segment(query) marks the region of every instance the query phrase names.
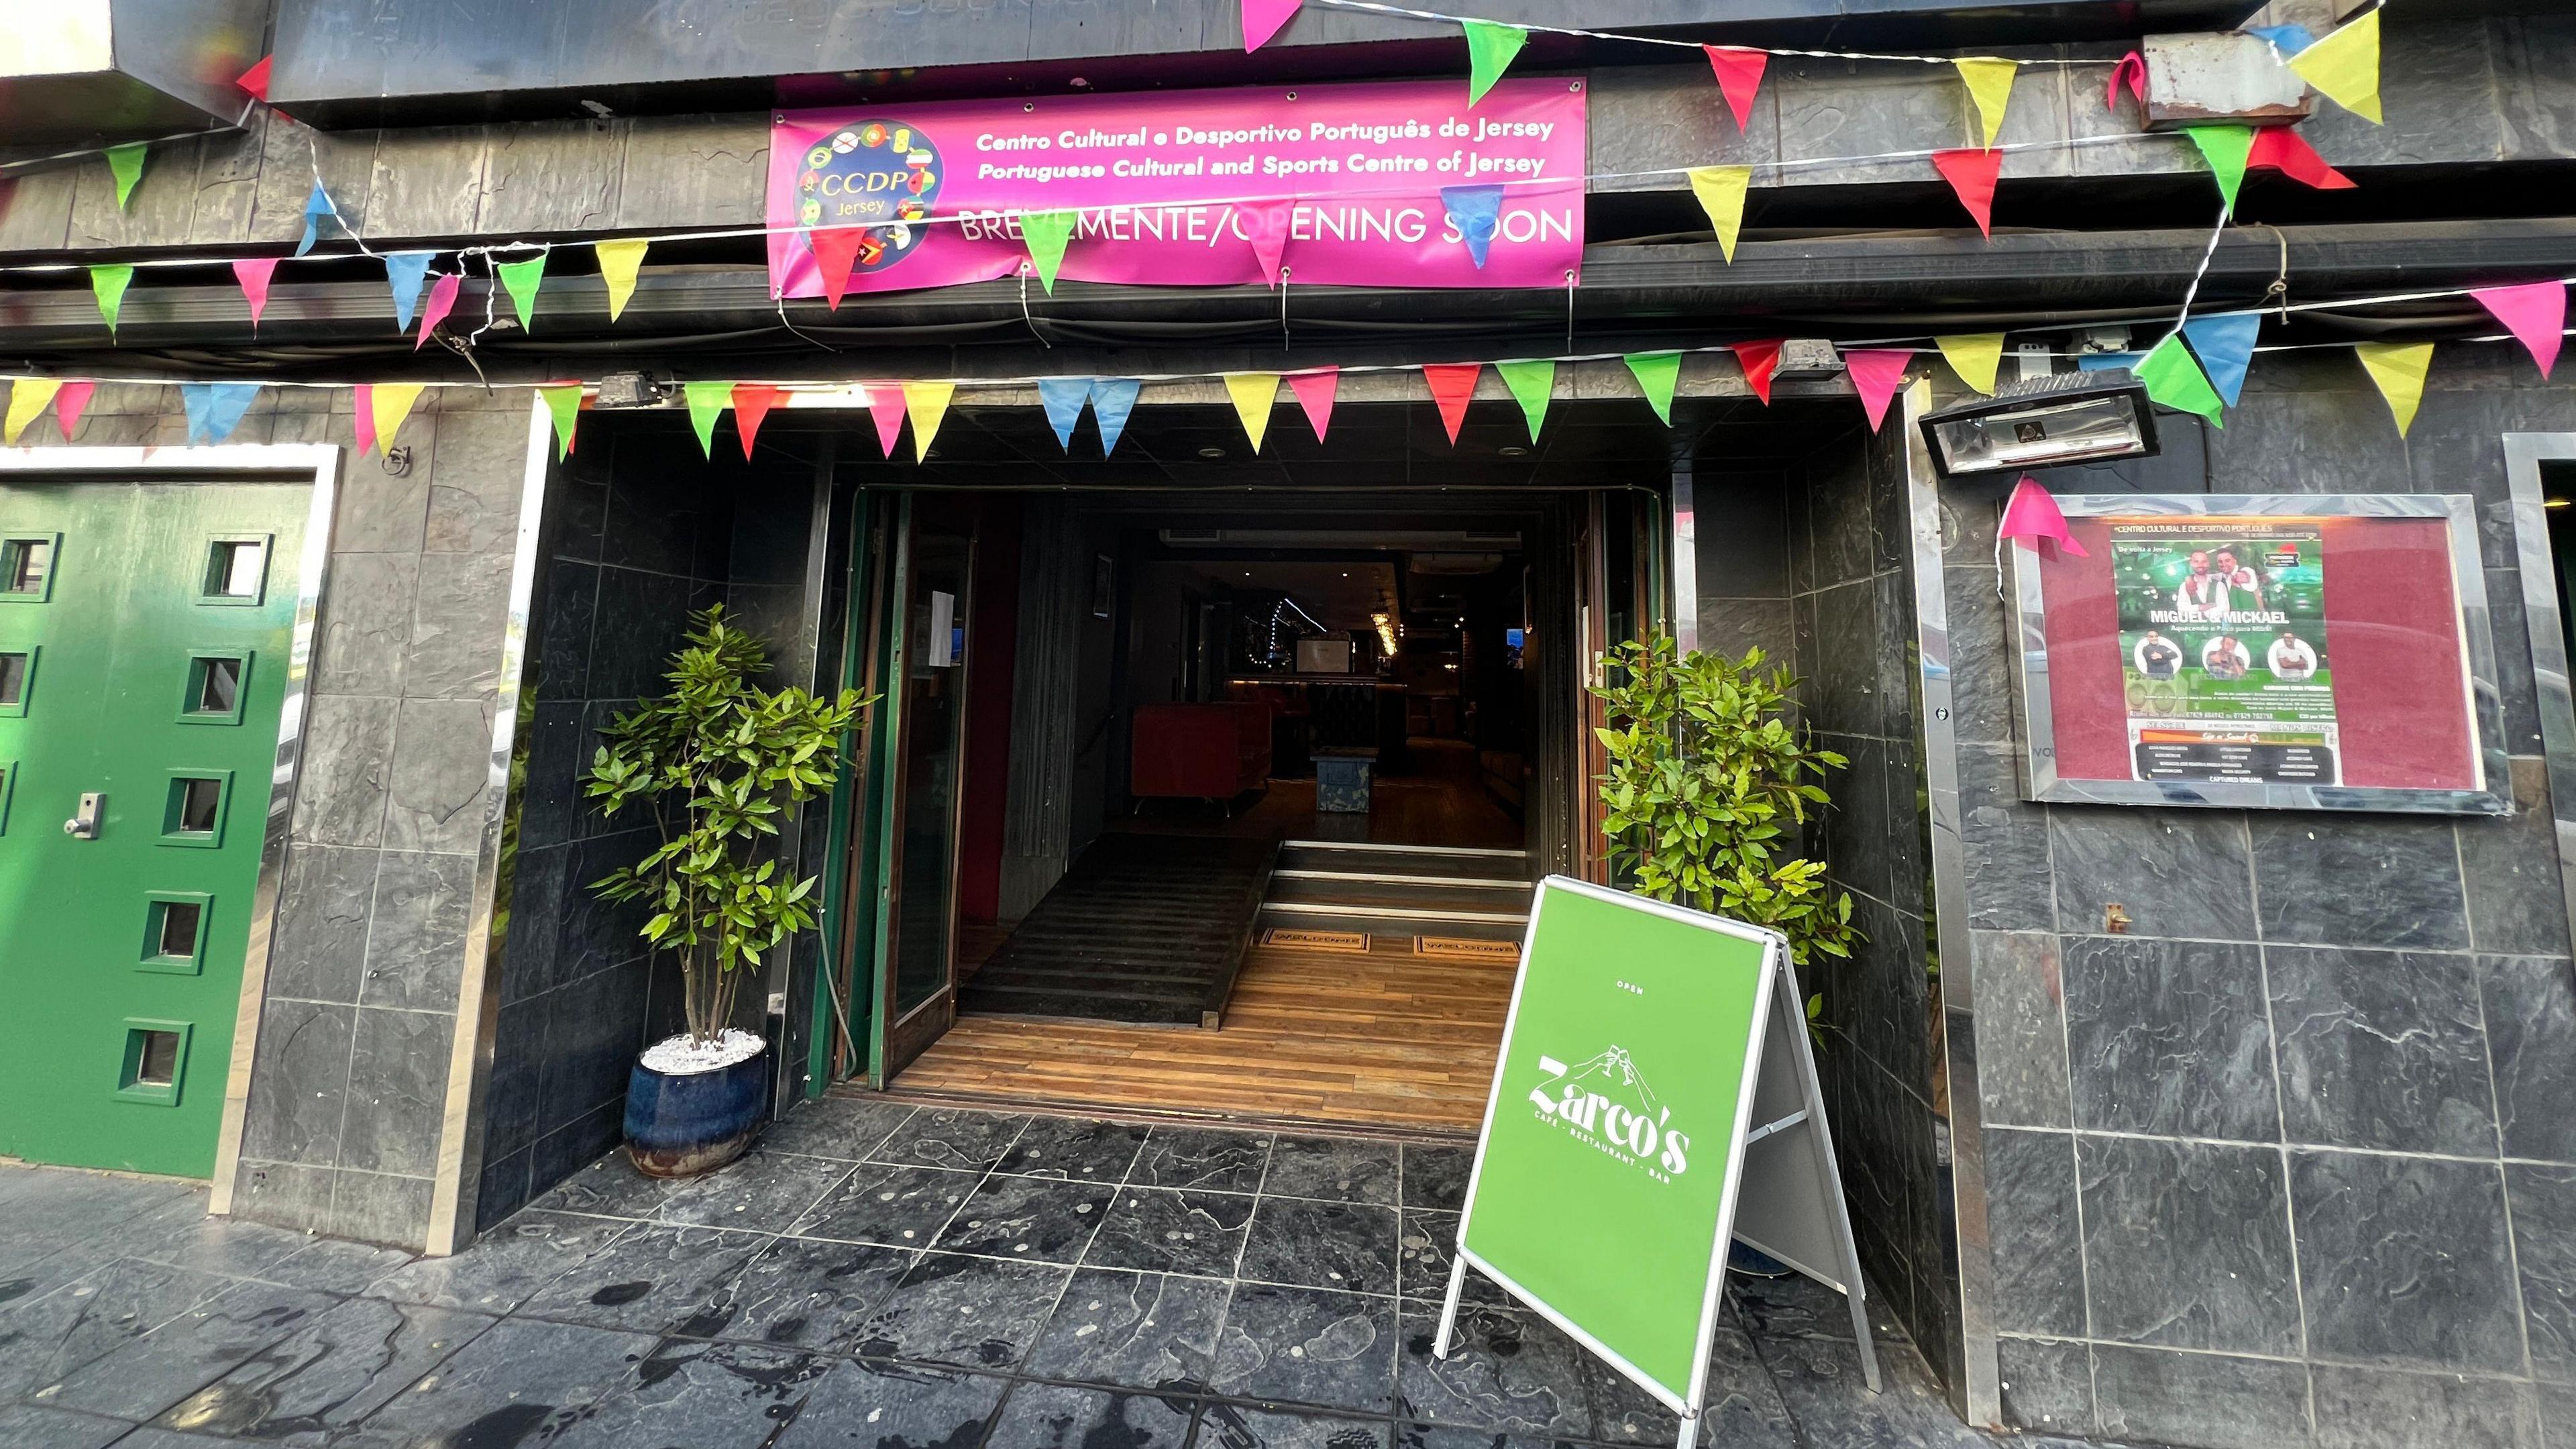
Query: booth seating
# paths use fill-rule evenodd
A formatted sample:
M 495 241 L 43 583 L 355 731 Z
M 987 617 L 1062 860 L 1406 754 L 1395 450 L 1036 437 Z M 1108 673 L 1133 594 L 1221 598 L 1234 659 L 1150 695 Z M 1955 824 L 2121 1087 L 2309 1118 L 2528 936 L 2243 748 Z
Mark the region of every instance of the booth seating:
M 1269 779 L 1272 757 L 1271 707 L 1262 701 L 1224 701 L 1207 703 L 1143 704 L 1136 708 L 1131 736 L 1131 793 L 1137 798 L 1197 798 L 1223 802 L 1263 785 Z

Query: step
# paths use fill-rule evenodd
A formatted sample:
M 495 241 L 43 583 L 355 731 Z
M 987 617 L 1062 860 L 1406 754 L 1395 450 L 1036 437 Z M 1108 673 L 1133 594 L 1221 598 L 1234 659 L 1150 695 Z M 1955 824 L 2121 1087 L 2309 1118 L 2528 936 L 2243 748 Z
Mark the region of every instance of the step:
M 1533 889 L 1525 882 L 1476 878 L 1461 879 L 1333 873 L 1321 875 L 1283 871 L 1274 873 L 1264 906 L 1288 904 L 1336 905 L 1358 909 L 1404 908 L 1475 917 L 1504 917 L 1525 920 Z
M 1361 932 L 1373 935 L 1399 937 L 1426 936 L 1480 940 L 1519 941 L 1526 933 L 1526 916 L 1501 913 L 1466 913 L 1404 908 L 1345 907 L 1326 904 L 1271 903 L 1264 906 L 1258 921 L 1261 926 L 1304 930 Z
M 1464 879 L 1526 883 L 1530 878 L 1527 851 L 1310 841 L 1283 841 L 1274 872 L 1320 872 L 1383 879 Z

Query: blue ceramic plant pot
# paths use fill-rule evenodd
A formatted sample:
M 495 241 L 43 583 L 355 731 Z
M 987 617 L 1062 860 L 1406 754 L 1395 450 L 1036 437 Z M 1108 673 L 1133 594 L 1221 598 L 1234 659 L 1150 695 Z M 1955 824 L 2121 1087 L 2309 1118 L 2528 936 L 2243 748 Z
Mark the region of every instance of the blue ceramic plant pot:
M 718 1169 L 741 1155 L 756 1140 L 769 1114 L 770 1057 L 767 1045 L 747 1059 L 714 1070 L 684 1075 L 660 1073 L 638 1062 L 632 1071 L 626 1102 L 624 1130 L 630 1157 L 638 1171 L 656 1177 L 687 1177 Z

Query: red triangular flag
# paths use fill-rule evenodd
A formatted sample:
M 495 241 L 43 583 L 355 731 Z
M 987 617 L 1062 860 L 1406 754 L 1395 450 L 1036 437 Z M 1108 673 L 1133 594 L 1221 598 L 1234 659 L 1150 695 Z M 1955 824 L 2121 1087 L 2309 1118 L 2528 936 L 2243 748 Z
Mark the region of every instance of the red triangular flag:
M 1980 149 L 1936 150 L 1930 160 L 1950 183 L 1962 204 L 1979 226 L 1982 234 L 1991 237 L 1991 210 L 2003 157 L 2002 152 Z
M 56 393 L 55 408 L 61 433 L 67 442 L 72 440 L 82 414 L 95 392 L 95 383 L 87 380 L 65 381 Z
M 1784 339 L 1769 339 L 1730 344 L 1755 395 L 1767 406 L 1771 401 L 1772 382 L 1778 366 Z
M 1707 44 L 1704 49 L 1724 96 L 1741 130 L 1748 130 L 1751 112 L 1768 60 L 1767 51 Z
M 280 259 L 272 258 L 235 260 L 231 266 L 246 297 L 253 325 L 256 330 L 267 301 L 272 277 Z
M 1481 372 L 1482 363 L 1424 365 L 1421 370 L 1438 407 L 1450 442 L 1456 443 L 1468 406 Z
M 817 264 L 828 307 L 836 311 L 846 292 L 857 252 L 865 236 L 865 229 L 853 227 L 815 229 L 808 233 L 809 243 Z
M 906 407 L 900 384 L 885 382 L 863 384 L 862 391 L 876 428 L 884 455 L 890 462 L 896 458 L 895 451 L 906 415 Z
M 237 78 L 236 84 L 256 99 L 264 103 L 268 101 L 271 70 L 273 57 L 265 56 Z
M 1848 352 L 1842 356 L 1849 375 L 1863 403 L 1872 431 L 1879 431 L 1894 394 L 1902 384 L 1905 371 L 1915 353 L 1914 349 L 1875 349 Z
M 756 434 L 766 413 L 784 396 L 784 389 L 764 384 L 736 383 L 731 390 L 730 398 L 745 460 L 751 459 Z
M 2357 184 L 2330 166 L 2318 152 L 2290 126 L 2257 128 L 2247 158 L 2247 168 L 2271 167 L 2308 186 L 2319 189 L 2357 189 Z
M 1313 371 L 1288 375 L 1286 380 L 1307 418 L 1319 443 L 1325 439 L 1337 394 L 1338 366 L 1327 366 Z
M 2563 341 L 2568 302 L 2566 283 L 2555 281 L 2474 290 L 2471 295 L 2526 345 L 2545 378 L 2552 371 Z

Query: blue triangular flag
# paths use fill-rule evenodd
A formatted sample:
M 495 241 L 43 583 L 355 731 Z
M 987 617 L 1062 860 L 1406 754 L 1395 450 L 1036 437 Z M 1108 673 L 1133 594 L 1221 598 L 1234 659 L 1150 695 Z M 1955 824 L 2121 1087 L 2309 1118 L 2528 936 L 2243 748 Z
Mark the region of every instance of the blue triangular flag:
M 332 203 L 318 177 L 305 204 L 303 213 L 304 227 L 303 234 L 293 254 L 300 257 L 308 253 L 316 242 L 319 219 L 323 216 L 335 214 Z
M 1460 234 L 1476 267 L 1481 269 L 1486 265 L 1489 248 L 1497 230 L 1499 206 L 1504 190 L 1500 185 L 1460 185 L 1441 187 L 1440 192 L 1449 222 Z
M 2182 330 L 2214 389 L 2229 407 L 2237 406 L 2260 329 L 2261 315 L 2251 311 L 2194 318 L 2186 322 Z
M 182 383 L 183 404 L 190 444 L 222 443 L 232 433 L 263 385 L 256 383 Z
M 1100 378 L 1091 381 L 1089 395 L 1096 425 L 1100 432 L 1104 456 L 1113 451 L 1138 398 L 1141 385 L 1136 379 Z
M 1061 445 L 1069 452 L 1071 437 L 1092 387 L 1090 379 L 1066 378 L 1047 378 L 1038 380 L 1037 386 L 1046 416 Z
M 398 330 L 406 333 L 410 330 L 418 298 L 425 281 L 426 268 L 436 254 L 428 251 L 387 253 L 383 257 L 398 319 Z
M 2284 59 L 2294 56 L 2316 43 L 2313 33 L 2299 23 L 2282 24 L 2247 28 L 2245 33 L 2259 37 L 2270 43 Z
M 2133 370 L 2146 354 L 2140 352 L 2081 353 L 2076 358 L 2080 372 L 2096 372 L 2114 370 Z

